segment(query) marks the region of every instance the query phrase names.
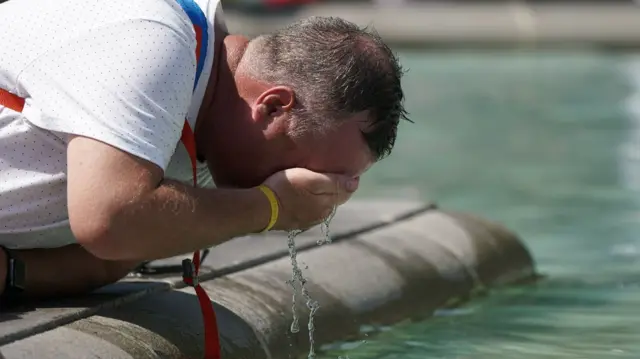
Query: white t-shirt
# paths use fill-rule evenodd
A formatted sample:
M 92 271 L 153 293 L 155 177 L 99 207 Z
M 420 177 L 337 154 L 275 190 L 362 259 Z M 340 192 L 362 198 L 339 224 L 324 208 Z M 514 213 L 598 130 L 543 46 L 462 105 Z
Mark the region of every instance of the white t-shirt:
M 211 71 L 214 57 L 214 19 L 220 0 L 195 0 L 208 18 L 209 43 L 204 68 L 194 93 L 193 88 L 197 60 L 195 54 L 196 42 L 192 22 L 175 0 L 12 0 L 0 6 L 0 87 L 27 99 L 22 114 L 0 106 L 0 244 L 13 248 L 41 248 L 61 246 L 75 242 L 69 227 L 66 192 L 66 144 L 70 133 L 96 139 L 155 163 L 163 169 L 166 177 L 186 181 L 191 179 L 191 169 L 188 155 L 179 140 L 186 116 L 193 129 Z M 212 185 L 204 164 L 199 164 L 199 178 Z

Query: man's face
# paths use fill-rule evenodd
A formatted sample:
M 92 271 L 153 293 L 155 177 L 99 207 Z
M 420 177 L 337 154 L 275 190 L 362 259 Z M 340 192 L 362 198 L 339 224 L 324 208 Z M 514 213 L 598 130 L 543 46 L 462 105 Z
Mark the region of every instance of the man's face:
M 286 126 L 279 126 L 274 122 L 266 131 L 265 136 L 257 136 L 250 140 L 250 136 L 236 138 L 227 142 L 226 149 L 220 152 L 223 156 L 217 156 L 216 160 L 209 163 L 217 185 L 221 187 L 240 187 L 245 188 L 259 185 L 271 175 L 281 170 L 297 167 L 305 168 L 316 172 L 341 174 L 354 178 L 358 178 L 372 166 L 374 160 L 362 134 L 367 119 L 365 115 L 358 114 L 349 119 L 344 120 L 337 128 L 320 135 L 304 135 L 293 138 L 286 133 Z M 216 168 L 211 167 L 215 162 Z
M 373 157 L 366 143 L 362 134 L 366 127 L 368 122 L 367 114 L 363 112 L 343 121 L 338 127 L 325 134 L 311 138 L 301 140 L 298 150 L 301 155 L 296 167 L 303 167 L 316 172 L 331 173 L 346 175 L 357 179 L 368 170 L 374 162 Z
M 295 97 L 290 89 L 283 87 L 273 87 L 265 89 L 253 83 L 259 96 L 254 96 L 255 100 L 246 100 L 243 105 L 234 111 L 234 118 L 220 123 L 216 131 L 218 135 L 210 144 L 212 150 L 208 156 L 209 167 L 216 183 L 220 187 L 238 187 L 245 188 L 259 185 L 271 175 L 281 170 L 297 167 L 306 168 L 315 172 L 343 174 L 357 179 L 373 164 L 374 160 L 362 134 L 369 122 L 368 113 L 362 112 L 341 120 L 339 125 L 326 133 L 291 136 L 295 129 L 296 123 L 293 119 L 290 110 L 293 106 Z M 245 83 L 244 88 L 250 88 Z

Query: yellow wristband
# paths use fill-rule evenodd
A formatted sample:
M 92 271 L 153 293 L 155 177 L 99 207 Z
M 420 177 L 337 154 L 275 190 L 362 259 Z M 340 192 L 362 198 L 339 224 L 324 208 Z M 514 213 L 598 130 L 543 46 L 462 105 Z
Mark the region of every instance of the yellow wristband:
M 278 200 L 274 192 L 270 188 L 265 185 L 261 185 L 258 187 L 261 191 L 267 198 L 270 204 L 271 210 L 271 215 L 270 220 L 266 228 L 262 231 L 263 233 L 271 230 L 276 223 L 278 219 L 279 213 L 279 205 Z

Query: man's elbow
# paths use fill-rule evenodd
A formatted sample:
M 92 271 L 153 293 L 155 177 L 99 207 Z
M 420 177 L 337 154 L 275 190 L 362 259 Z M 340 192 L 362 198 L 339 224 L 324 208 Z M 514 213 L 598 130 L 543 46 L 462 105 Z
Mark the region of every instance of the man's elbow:
M 126 241 L 125 235 L 117 223 L 115 213 L 94 213 L 98 211 L 90 211 L 80 209 L 75 214 L 69 210 L 69 218 L 71 230 L 76 240 L 83 248 L 96 257 L 100 259 L 114 261 L 131 260 L 124 245 Z
M 155 164 L 103 142 L 88 137 L 76 136 L 70 139 L 67 148 L 67 196 L 68 216 L 72 232 L 78 243 L 95 256 L 101 259 L 119 261 L 138 260 L 144 250 L 135 244 L 136 234 L 143 232 L 135 226 L 135 218 L 130 218 L 131 210 L 157 188 L 164 176 L 163 170 Z

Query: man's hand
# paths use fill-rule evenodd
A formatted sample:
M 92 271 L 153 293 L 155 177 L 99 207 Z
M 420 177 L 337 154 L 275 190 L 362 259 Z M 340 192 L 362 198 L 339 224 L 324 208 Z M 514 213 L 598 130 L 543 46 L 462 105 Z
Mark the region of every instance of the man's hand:
M 359 184 L 359 180 L 342 175 L 317 173 L 303 168 L 294 168 L 276 173 L 266 180 L 264 184 L 273 190 L 278 197 L 280 208 L 280 215 L 274 229 L 281 230 L 306 229 L 320 223 L 331 214 L 333 208 L 346 202 L 357 189 Z

